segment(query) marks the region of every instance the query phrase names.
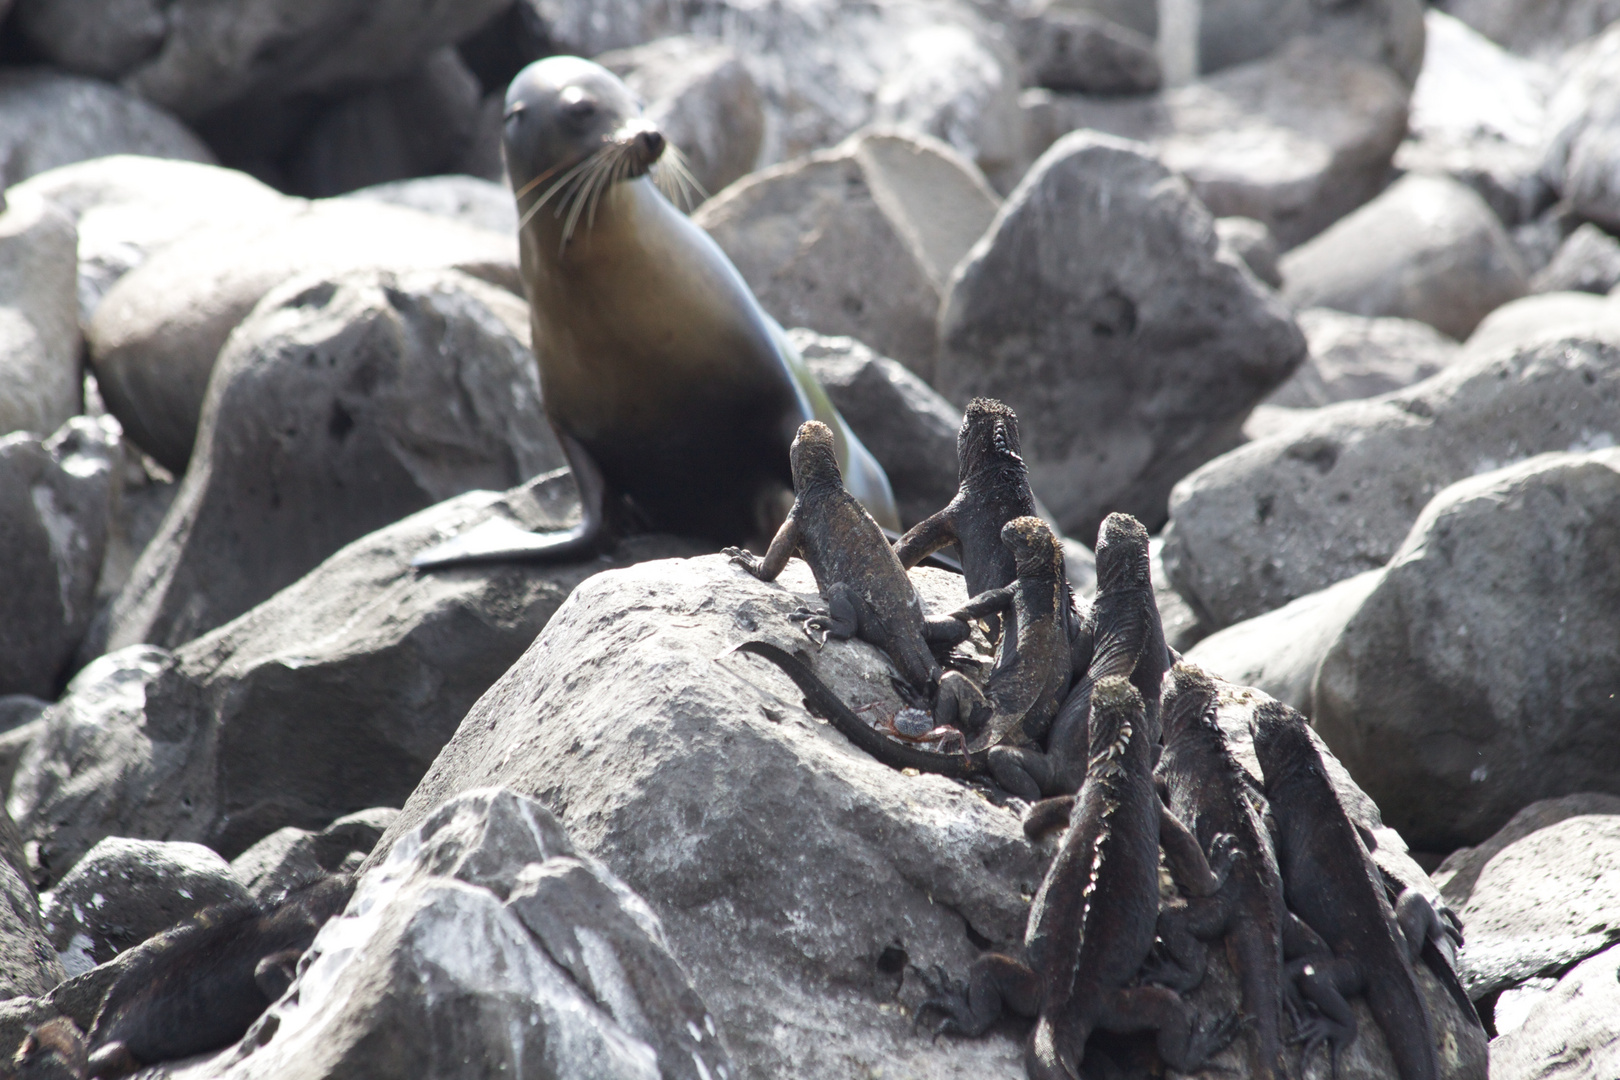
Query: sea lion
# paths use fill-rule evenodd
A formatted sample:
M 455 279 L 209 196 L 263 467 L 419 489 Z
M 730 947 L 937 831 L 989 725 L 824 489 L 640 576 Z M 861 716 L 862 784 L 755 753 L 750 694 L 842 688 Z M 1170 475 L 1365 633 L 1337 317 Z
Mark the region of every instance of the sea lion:
M 668 200 L 653 180 L 680 183 L 679 161 L 623 83 L 603 67 L 579 57 L 552 57 L 531 64 L 514 78 L 507 95 L 503 150 L 520 213 L 521 268 L 528 294 L 544 407 L 564 447 L 582 493 L 583 521 L 571 530 L 536 534 L 492 522 L 416 557 L 417 567 L 480 559 L 574 557 L 595 547 L 604 532 L 638 528 L 701 538 L 722 546 L 769 539 L 787 507 L 792 487 L 788 448 L 802 422 L 818 418 L 834 430 L 844 484 L 886 529 L 900 528 L 892 493 L 882 468 L 848 428 L 774 320 L 763 311 L 739 273 L 716 243 Z

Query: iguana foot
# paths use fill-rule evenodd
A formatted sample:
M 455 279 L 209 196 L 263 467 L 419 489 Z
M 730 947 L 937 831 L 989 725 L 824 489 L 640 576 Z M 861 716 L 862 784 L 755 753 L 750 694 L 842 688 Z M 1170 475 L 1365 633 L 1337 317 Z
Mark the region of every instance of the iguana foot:
M 1319 1047 L 1327 1045 L 1330 1057 L 1330 1076 L 1337 1078 L 1337 1061 L 1343 1043 L 1354 1035 L 1353 1031 L 1346 1033 L 1344 1026 L 1324 1016 L 1317 1015 L 1301 1019 L 1295 1014 L 1295 1033 L 1290 1041 L 1297 1045 L 1302 1045 L 1299 1068 L 1304 1071 L 1309 1061 Z
M 1232 1043 L 1244 1026 L 1243 1020 L 1238 1013 L 1233 1012 L 1213 1019 L 1201 1019 L 1193 1025 L 1180 1060 L 1168 1062 L 1177 1071 L 1188 1073 L 1200 1069 L 1208 1059 L 1223 1050 Z
M 1224 884 L 1230 872 L 1245 856 L 1239 845 L 1238 837 L 1230 833 L 1220 833 L 1212 838 L 1208 860 L 1213 875 L 1218 883 Z
M 932 975 L 914 965 L 910 969 L 927 990 L 928 995 L 917 1007 L 913 1017 L 913 1028 L 921 1024 L 924 1013 L 931 1009 L 942 1014 L 944 1018 L 931 1031 L 936 1040 L 941 1034 L 964 1033 L 963 1018 L 971 1014 L 967 981 L 952 978 L 940 964 L 935 964 Z
M 790 621 L 802 624 L 801 628 L 807 637 L 815 644 L 818 651 L 824 647 L 834 625 L 831 615 L 825 611 L 816 611 L 806 606 L 802 606 L 788 615 Z
M 934 743 L 943 752 L 966 752 L 966 739 L 962 732 L 948 725 L 935 725 L 932 715 L 928 711 L 912 707 L 901 708 L 883 726 L 883 730 L 892 737 L 911 743 Z
M 763 562 L 760 557 L 751 552 L 739 547 L 727 547 L 722 549 L 722 554 L 728 557 L 732 563 L 740 566 L 753 576 L 758 577 Z

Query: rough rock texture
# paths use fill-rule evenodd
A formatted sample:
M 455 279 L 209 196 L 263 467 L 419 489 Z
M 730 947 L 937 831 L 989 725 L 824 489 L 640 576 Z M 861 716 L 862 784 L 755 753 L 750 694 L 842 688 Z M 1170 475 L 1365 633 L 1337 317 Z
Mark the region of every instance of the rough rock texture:
M 1444 0 L 1439 6 L 1493 40 L 1517 52 L 1528 55 L 1555 56 L 1598 35 L 1604 28 L 1620 19 L 1620 4 L 1613 0 Z
M 1294 408 L 1314 408 L 1342 401 L 1362 399 L 1410 386 L 1439 372 L 1459 355 L 1458 344 L 1427 324 L 1410 319 L 1353 315 L 1326 308 L 1308 308 L 1295 316 L 1309 346 L 1309 357 L 1290 378 L 1265 399 L 1265 404 Z
M 644 113 L 682 154 L 703 191 L 712 196 L 754 169 L 765 137 L 765 106 L 763 94 L 740 55 L 726 44 L 692 36 L 676 36 L 594 57 L 596 61 L 620 76 L 644 104 Z
M 196 136 L 162 109 L 115 85 L 47 70 L 12 68 L 0 73 L 0 188 L 58 166 L 114 154 L 135 154 L 211 163 L 214 156 Z M 80 7 L 75 3 L 54 5 L 67 12 Z
M 1535 802 L 1516 813 L 1505 825 L 1484 842 L 1476 846 L 1461 848 L 1451 853 L 1431 875 L 1447 902 L 1459 908 L 1468 901 L 1484 867 L 1506 847 L 1533 833 L 1571 817 L 1586 815 L 1620 815 L 1620 796 L 1589 792 L 1584 792 Z
M 0 1002 L 20 996 L 42 996 L 65 978 L 62 966 L 47 937 L 40 919 L 39 902 L 30 877 L 18 831 L 8 815 L 0 807 Z
M 1620 814 L 1587 814 L 1567 818 L 1544 827 L 1504 847 L 1481 870 L 1468 900 L 1459 908 L 1468 936 L 1460 955 L 1469 995 L 1480 997 L 1533 976 L 1555 975 L 1577 962 L 1616 943 L 1620 931 Z
M 1457 483 L 1431 500 L 1377 584 L 1326 654 L 1316 677 L 1314 719 L 1317 729 L 1408 840 L 1429 851 L 1484 840 L 1520 808 L 1537 799 L 1584 791 L 1620 792 L 1620 745 L 1614 737 L 1620 706 L 1613 694 L 1620 630 L 1613 617 L 1620 587 L 1620 450 L 1583 454 L 1549 454 Z
M 1313 714 L 1313 685 L 1320 661 L 1380 579 L 1382 571 L 1370 570 L 1295 600 L 1279 608 L 1235 624 L 1206 637 L 1187 650 L 1187 659 L 1235 684 L 1254 687 L 1309 716 Z
M 1457 339 L 1465 338 L 1486 314 L 1529 291 L 1525 269 L 1500 220 L 1473 190 L 1445 177 L 1413 175 L 1399 181 L 1373 201 L 1338 222 L 1315 239 L 1283 256 L 1284 295 L 1297 308 L 1320 306 L 1367 316 L 1395 316 L 1420 320 Z
M 1199 617 L 1197 613 L 1171 586 L 1162 561 L 1162 539 L 1154 536 L 1150 541 L 1150 574 L 1153 586 L 1155 603 L 1158 608 L 1166 642 L 1172 648 L 1184 653 L 1210 632 L 1210 628 Z M 1091 590 L 1076 586 L 1076 592 L 1083 594 Z M 1095 572 L 1093 562 L 1092 583 L 1094 587 Z
M 1152 92 L 1161 88 L 1162 74 L 1153 39 L 1118 23 L 1083 12 L 1050 5 L 1032 11 L 1016 21 L 1014 37 L 1023 67 L 1023 83 L 1053 90 L 1103 94 Z
M 898 362 L 879 355 L 858 341 L 847 337 L 827 337 L 796 327 L 787 334 L 850 427 L 883 466 L 893 488 L 902 523 L 907 528 L 942 508 L 955 494 L 958 481 L 956 439 L 962 413 Z
M 42 171 L 6 193 L 7 199 L 20 199 L 30 192 L 49 200 L 76 220 L 78 256 L 78 321 L 87 327 L 101 299 L 119 278 L 142 263 L 155 251 L 192 233 L 223 221 L 243 223 L 291 204 L 290 200 L 245 173 L 201 163 L 125 154 L 117 154 Z
M 375 185 L 350 192 L 348 197 L 389 203 L 456 220 L 466 225 L 498 233 L 517 235 L 518 217 L 513 195 L 505 183 L 462 175 L 420 177 Z
M 1620 347 L 1576 340 L 1466 355 L 1430 380 L 1374 400 L 1328 406 L 1286 431 L 1240 448 L 1185 478 L 1172 495 L 1172 520 L 1166 531 L 1165 564 L 1177 589 L 1218 628 L 1249 618 L 1390 560 L 1429 499 L 1450 483 L 1541 451 L 1597 449 L 1615 444 L 1620 403 Z
M 9 795 L 11 778 L 18 758 L 42 727 L 40 719 L 51 702 L 28 695 L 9 695 L 0 695 L 0 802 Z
M 645 537 L 626 543 L 609 558 L 556 566 L 505 564 L 420 573 L 408 567 L 413 555 L 496 516 L 526 528 L 563 528 L 578 511 L 570 480 L 558 472 L 502 495 L 476 491 L 438 505 L 349 545 L 296 583 L 233 622 L 173 653 L 138 645 L 101 658 L 78 675 L 17 767 L 10 806 L 27 838 L 39 843 L 37 862 L 42 878 L 56 877 L 105 835 L 200 841 L 231 857 L 285 825 L 319 830 L 344 813 L 402 803 L 473 701 L 519 657 L 577 582 L 605 567 L 692 550 L 671 538 Z
M 34 47 L 61 67 L 119 81 L 140 96 L 193 118 L 249 96 L 266 101 L 402 76 L 417 67 L 429 53 L 472 32 L 506 6 L 505 0 L 468 0 L 450 5 L 411 0 L 378 0 L 368 3 L 309 3 L 302 0 L 184 0 L 161 4 L 149 0 L 19 0 L 16 21 Z
M 1216 219 L 1215 226 L 1220 243 L 1231 250 L 1261 281 L 1274 288 L 1281 288 L 1282 280 L 1279 265 L 1279 253 L 1275 237 L 1264 223 L 1251 218 L 1237 217 L 1225 217 Z
M 1113 509 L 1133 513 L 1151 529 L 1164 521 L 1167 491 L 1186 472 L 1236 443 L 1242 418 L 1259 398 L 1286 378 L 1304 357 L 1304 339 L 1278 298 L 1232 256 L 1219 251 L 1212 218 L 1186 184 L 1140 146 L 1104 135 L 1077 131 L 1053 146 L 1031 170 L 954 278 L 941 317 L 941 348 L 934 386 L 959 404 L 979 395 L 1001 399 L 1018 411 L 1032 485 L 1068 534 L 1093 537 L 1102 518 Z
M 900 361 L 926 381 L 933 381 L 938 310 L 954 269 L 995 218 L 998 200 L 973 165 L 939 141 L 891 132 L 869 132 L 853 138 L 835 148 L 758 172 L 706 203 L 694 216 L 730 257 L 764 307 L 784 325 L 805 326 L 823 334 L 851 336 Z
M 522 0 L 539 11 L 553 49 L 589 57 L 684 33 L 720 41 L 735 51 L 766 96 L 765 140 L 756 165 L 767 165 L 828 147 L 868 124 L 892 124 L 943 139 L 991 175 L 1024 159 L 1017 119 L 1018 65 L 1013 52 L 968 5 L 932 0 L 881 0 L 853 8 L 836 0 L 789 0 L 765 5 L 749 0 L 716 0 L 711 4 L 673 5 L 661 0 Z
M 308 130 L 302 134 L 285 167 L 285 187 L 298 194 L 313 197 L 336 195 L 365 186 L 414 177 L 459 171 L 475 140 L 482 104 L 479 82 L 453 48 L 446 46 L 431 53 L 419 66 L 397 78 L 361 88 L 322 110 Z
M 70 217 L 33 191 L 7 190 L 0 205 L 0 436 L 21 431 L 47 435 L 80 411 L 82 378 L 79 359 L 80 341 L 76 296 L 76 233 Z
M 1588 222 L 1576 229 L 1560 246 L 1550 262 L 1532 278 L 1531 285 L 1535 292 L 1573 291 L 1606 294 L 1620 284 L 1620 241 Z
M 106 547 L 121 451 L 109 424 L 77 417 L 47 440 L 21 433 L 0 438 L 0 563 L 5 577 L 0 589 L 0 694 L 24 693 L 45 698 L 53 697 L 93 617 L 96 585 Z
M 217 904 L 249 900 L 248 891 L 232 876 L 230 865 L 204 845 L 107 837 L 86 853 L 49 893 L 42 907 L 42 918 L 53 948 L 58 952 L 68 977 L 80 975 L 203 909 Z
M 1547 129 L 1551 133 L 1542 167 L 1543 178 L 1581 215 L 1613 230 L 1620 230 L 1620 24 L 1616 24 L 1591 43 L 1565 73 L 1549 103 Z
M 1247 216 L 1267 223 L 1285 249 L 1303 242 L 1376 194 L 1386 184 L 1389 164 L 1406 130 L 1408 89 L 1386 69 L 1348 57 L 1312 39 L 1298 39 L 1267 58 L 1152 97 L 1106 98 L 1031 93 L 1024 99 L 1032 153 L 1038 153 L 1065 132 L 1085 127 L 1149 143 L 1168 167 L 1185 176 L 1200 199 L 1218 216 Z
M 421 268 L 456 268 L 520 293 L 515 236 L 504 236 L 405 208 L 356 199 L 335 199 L 307 203 L 291 200 L 279 208 L 199 229 L 154 254 L 107 292 L 87 331 L 91 360 L 109 410 L 118 417 L 130 439 L 177 475 L 187 467 L 211 370 L 229 334 L 269 291 L 295 275 L 375 268 L 403 272 Z
M 312 883 L 333 872 L 352 872 L 358 868 L 397 813 L 393 808 L 379 807 L 343 816 L 318 832 L 287 826 L 267 835 L 230 862 L 231 873 L 256 901 L 270 904 L 286 893 Z
M 1620 1073 L 1620 972 L 1620 948 L 1611 948 L 1582 962 L 1566 975 L 1520 1019 L 1518 1026 L 1491 1043 L 1491 1077 L 1495 1080 L 1582 1080 Z
M 565 462 L 541 408 L 538 377 L 529 348 L 495 312 L 511 297 L 456 271 L 356 271 L 346 275 L 301 277 L 269 294 L 222 350 L 199 427 L 199 448 L 158 534 L 138 562 L 112 613 L 111 648 L 142 642 L 173 648 L 237 616 L 297 579 L 346 543 L 434 503 L 476 488 L 503 490 Z
M 761 583 L 718 557 L 648 563 L 596 577 L 581 586 L 522 660 L 474 708 L 380 845 L 381 850 L 426 818 L 444 799 L 469 788 L 499 783 L 555 806 L 580 847 L 602 859 L 654 907 L 731 1049 L 741 1075 L 853 1075 L 903 1058 L 918 1076 L 1011 1075 L 1022 1055 L 1012 1036 L 932 1043 L 896 1005 L 916 1006 L 922 989 L 904 974 L 907 963 L 962 970 L 977 952 L 968 935 L 1002 944 L 1018 940 L 1048 854 L 1024 841 L 1014 812 L 993 806 L 967 787 L 936 776 L 903 776 L 859 752 L 801 709 L 799 692 L 774 668 L 745 655 L 716 656 L 742 639 L 763 638 L 791 648 L 805 639 L 785 616 L 816 591 L 806 567 L 794 561 L 777 584 Z M 880 701 L 880 715 L 899 704 L 885 677 L 887 659 L 865 642 L 829 643 L 811 662 L 843 698 L 857 705 Z M 923 569 L 912 573 L 931 612 L 963 599 L 960 577 Z
M 394 846 L 388 858 L 363 879 L 346 913 L 322 928 L 291 991 L 236 1046 L 193 1068 L 170 1071 L 169 1076 L 382 1078 L 406 1073 L 436 1076 L 502 1075 L 534 1080 L 589 1076 L 620 1080 L 727 1080 L 735 1074 L 713 1016 L 666 942 L 664 929 L 646 903 L 598 860 L 577 854 L 556 818 L 538 803 L 500 790 L 484 790 L 450 801 Z
M 1539 175 L 1546 117 L 1546 98 L 1553 80 L 1549 67 L 1511 54 L 1458 20 L 1432 8 L 1426 14 L 1427 40 L 1423 70 L 1413 91 L 1410 125 L 1411 137 L 1396 154 L 1396 167 L 1409 172 L 1443 173 L 1476 190 L 1506 224 L 1515 225 L 1531 219 L 1549 197 L 1549 190 Z

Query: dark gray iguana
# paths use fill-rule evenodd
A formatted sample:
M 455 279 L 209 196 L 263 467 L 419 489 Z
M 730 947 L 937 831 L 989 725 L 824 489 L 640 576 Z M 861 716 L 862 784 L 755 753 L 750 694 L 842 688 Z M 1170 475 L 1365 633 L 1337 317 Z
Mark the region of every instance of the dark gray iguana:
M 1190 1072 L 1235 1037 L 1237 1017 L 1203 1022 L 1173 989 L 1133 984 L 1153 945 L 1159 908 L 1159 836 L 1164 810 L 1151 778 L 1152 762 L 1141 695 L 1123 678 L 1108 678 L 1094 687 L 1090 725 L 1092 751 L 1085 782 L 1074 808 L 1071 825 L 1031 907 L 1021 958 L 990 952 L 974 962 L 965 985 L 939 977 L 917 1017 L 930 1008 L 946 1014 L 936 1031 L 979 1036 L 1007 1010 L 1037 1018 L 1026 1052 L 1026 1069 L 1031 1080 L 1077 1079 L 1087 1040 L 1094 1029 L 1124 1032 L 1156 1030 L 1159 1054 L 1174 1068 Z M 1231 848 L 1223 841 L 1215 870 L 1204 864 L 1205 888 L 1218 888 L 1232 859 Z

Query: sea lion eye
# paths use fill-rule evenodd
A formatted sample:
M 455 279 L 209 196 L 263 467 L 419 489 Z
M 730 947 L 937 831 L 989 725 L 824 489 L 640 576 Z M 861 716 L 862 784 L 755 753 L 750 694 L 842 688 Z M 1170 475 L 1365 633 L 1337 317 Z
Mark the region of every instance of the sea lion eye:
M 598 106 L 594 100 L 587 98 L 567 103 L 562 110 L 563 115 L 572 124 L 583 124 L 591 120 L 597 114 Z
M 504 113 L 504 121 L 510 122 L 520 116 L 526 111 L 523 102 L 516 102 L 509 106 Z

